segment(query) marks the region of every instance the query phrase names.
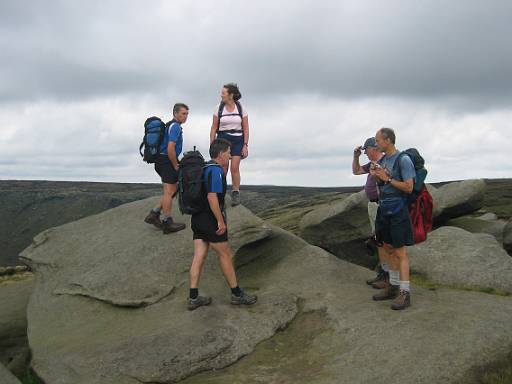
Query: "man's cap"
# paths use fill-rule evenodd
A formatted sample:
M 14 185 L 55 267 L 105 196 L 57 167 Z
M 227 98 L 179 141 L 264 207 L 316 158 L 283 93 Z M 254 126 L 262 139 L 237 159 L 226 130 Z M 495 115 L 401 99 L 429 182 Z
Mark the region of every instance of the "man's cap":
M 371 137 L 367 139 L 362 147 L 363 150 L 365 150 L 369 147 L 377 147 L 376 141 L 374 137 Z

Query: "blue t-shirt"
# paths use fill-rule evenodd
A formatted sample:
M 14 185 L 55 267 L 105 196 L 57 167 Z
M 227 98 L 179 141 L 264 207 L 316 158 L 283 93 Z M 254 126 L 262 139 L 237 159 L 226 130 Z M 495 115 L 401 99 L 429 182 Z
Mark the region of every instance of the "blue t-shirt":
M 183 138 L 182 129 L 181 125 L 177 122 L 173 122 L 166 130 L 160 149 L 160 154 L 164 155 L 168 155 L 168 150 L 167 152 L 168 145 L 171 141 L 176 143 L 175 149 L 177 158 L 181 154 L 183 145 Z
M 395 171 L 393 172 L 395 162 L 401 152 L 397 151 L 398 152 L 391 156 L 385 156 L 378 162 L 382 167 L 387 170 L 394 180 L 405 181 L 416 178 L 416 173 L 414 165 L 409 156 L 405 155 L 401 156 L 399 166 L 400 170 L 396 167 Z M 406 193 L 394 187 L 390 184 L 385 184 L 379 187 L 381 200 L 391 200 L 400 199 L 406 196 Z
M 205 167 L 204 172 L 204 180 L 206 193 L 217 193 L 218 198 L 220 207 L 223 212 L 224 210 L 225 200 L 225 196 L 227 188 L 226 178 L 222 167 L 213 163 L 209 163 L 210 165 Z

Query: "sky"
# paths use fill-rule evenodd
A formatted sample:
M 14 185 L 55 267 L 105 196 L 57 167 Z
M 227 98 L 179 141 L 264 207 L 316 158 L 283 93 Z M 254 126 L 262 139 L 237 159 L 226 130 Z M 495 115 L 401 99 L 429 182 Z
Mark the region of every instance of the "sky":
M 288 0 L 277 1 L 185 0 L 161 1 L 123 0 L 1 0 L 0 15 L 0 179 L 28 179 L 127 182 L 160 182 L 152 166 L 143 162 L 138 151 L 147 117 L 155 115 L 170 121 L 172 104 L 183 101 L 190 106 L 189 120 L 184 125 L 184 150 L 197 146 L 206 156 L 213 113 L 217 110 L 223 83 L 237 82 L 242 94 L 241 102 L 249 113 L 249 157 L 241 165 L 242 185 L 354 186 L 364 184 L 364 177 L 351 175 L 352 150 L 382 127 L 391 127 L 396 131 L 398 149 L 416 147 L 425 158 L 429 181 L 512 177 L 507 145 L 512 141 L 512 2 L 504 0 L 466 1 Z

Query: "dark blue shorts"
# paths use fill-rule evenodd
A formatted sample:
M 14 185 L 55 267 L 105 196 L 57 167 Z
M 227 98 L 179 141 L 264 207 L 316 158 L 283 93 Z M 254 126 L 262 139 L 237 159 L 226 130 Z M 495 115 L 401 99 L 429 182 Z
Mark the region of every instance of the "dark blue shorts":
M 392 245 L 393 248 L 400 248 L 404 246 L 410 246 L 414 245 L 414 240 L 411 220 L 409 214 L 407 205 L 402 208 L 402 210 L 395 215 L 389 216 L 382 215 L 380 206 L 377 212 L 375 227 L 376 233 L 376 239 L 379 244 L 385 243 Z
M 228 140 L 231 144 L 231 156 L 242 156 L 242 150 L 244 142 L 243 134 L 242 136 L 235 136 L 228 133 L 218 132 L 217 137 L 218 138 L 224 139 Z

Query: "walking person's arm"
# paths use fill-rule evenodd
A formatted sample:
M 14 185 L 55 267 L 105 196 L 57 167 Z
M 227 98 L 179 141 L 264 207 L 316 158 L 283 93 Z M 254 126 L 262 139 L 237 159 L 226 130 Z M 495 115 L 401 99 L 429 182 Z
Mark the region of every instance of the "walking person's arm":
M 249 137 L 249 128 L 248 117 L 247 115 L 242 118 L 242 125 L 244 142 L 242 150 L 242 158 L 247 158 L 249 153 L 248 149 Z
M 167 148 L 168 156 L 172 164 L 173 168 L 177 171 L 179 166 L 176 154 L 175 145 L 176 147 L 176 142 L 172 141 L 170 141 Z
M 213 192 L 209 192 L 207 195 L 208 202 L 211 209 L 217 221 L 218 225 L 218 229 L 216 232 L 217 235 L 223 235 L 226 231 L 226 225 L 220 207 L 217 195 L 217 193 Z

